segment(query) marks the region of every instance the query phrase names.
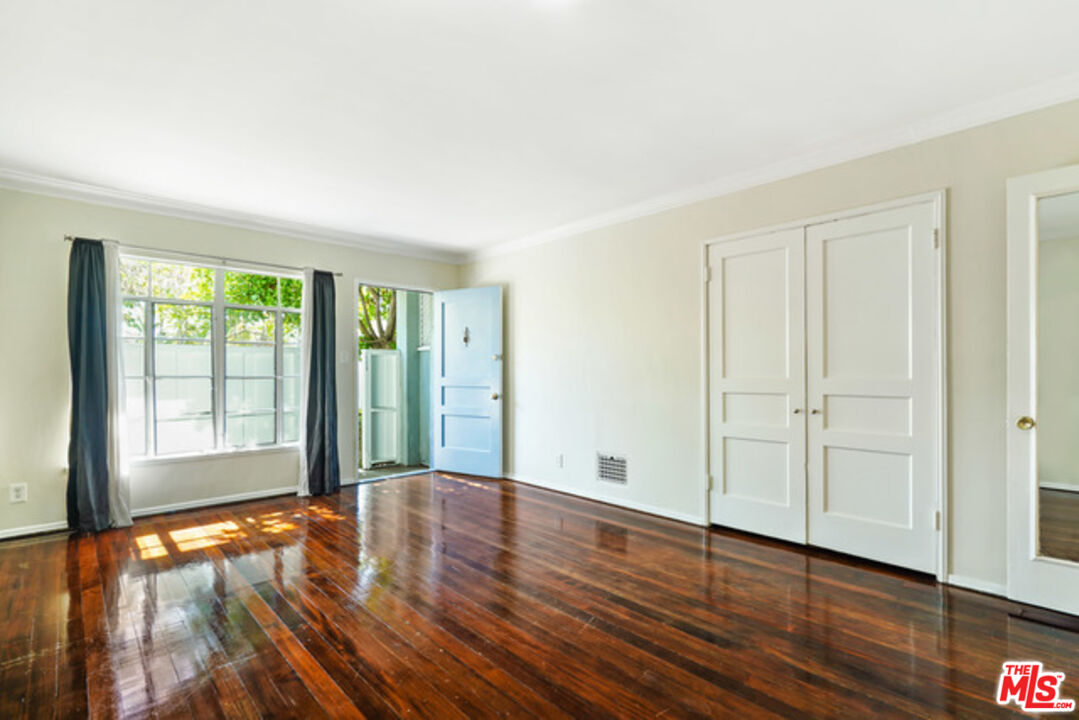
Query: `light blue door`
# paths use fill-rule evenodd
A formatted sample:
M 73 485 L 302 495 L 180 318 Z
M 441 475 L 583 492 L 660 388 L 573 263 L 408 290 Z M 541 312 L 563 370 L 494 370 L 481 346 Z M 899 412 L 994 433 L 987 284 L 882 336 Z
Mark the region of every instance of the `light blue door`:
M 502 477 L 502 295 L 500 287 L 483 287 L 434 293 L 434 330 L 432 340 L 432 437 L 434 469 L 491 477 Z

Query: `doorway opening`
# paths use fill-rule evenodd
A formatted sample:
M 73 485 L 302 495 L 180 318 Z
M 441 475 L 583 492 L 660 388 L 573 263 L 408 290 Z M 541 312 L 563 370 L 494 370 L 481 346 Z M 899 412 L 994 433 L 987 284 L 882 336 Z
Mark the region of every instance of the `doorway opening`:
M 431 342 L 433 327 L 433 298 L 432 293 L 361 284 L 356 287 L 357 334 L 357 455 L 356 480 L 361 483 L 430 470 L 431 465 Z

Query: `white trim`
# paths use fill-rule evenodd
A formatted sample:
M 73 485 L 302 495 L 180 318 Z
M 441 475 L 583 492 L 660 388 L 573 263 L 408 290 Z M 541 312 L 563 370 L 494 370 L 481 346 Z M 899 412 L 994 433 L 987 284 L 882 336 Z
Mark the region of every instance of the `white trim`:
M 730 174 L 705 184 L 684 189 L 588 217 L 479 250 L 472 254 L 472 261 L 501 255 L 741 191 L 839 164 L 987 124 L 1079 98 L 1079 74 L 1073 74 L 938 114 L 924 121 L 856 136 L 760 167 Z
M 367 280 L 356 276 L 354 283 L 356 287 L 363 285 L 389 290 L 419 293 L 433 294 L 440 291 L 440 289 L 429 286 L 412 285 L 374 280 Z
M 706 519 L 699 515 L 674 511 L 657 506 L 599 493 L 590 493 L 581 489 L 556 483 L 552 483 L 526 477 L 516 474 L 506 474 L 505 477 L 513 481 L 582 498 L 662 517 L 699 526 L 706 526 Z
M 948 501 L 950 482 L 947 451 L 949 444 L 947 399 L 948 395 L 947 300 L 947 190 L 941 189 L 920 194 L 786 222 L 762 228 L 743 231 L 703 240 L 701 257 L 702 311 L 701 370 L 703 381 L 701 397 L 701 412 L 704 426 L 703 463 L 704 485 L 708 484 L 709 435 L 708 430 L 709 411 L 708 366 L 708 317 L 707 313 L 708 249 L 711 245 L 821 224 L 924 203 L 933 203 L 939 245 L 936 250 L 938 325 L 935 339 L 938 358 L 936 383 L 938 408 L 937 415 L 938 434 L 937 471 L 937 508 L 941 517 L 938 541 L 936 578 L 942 582 L 948 577 L 950 545 L 950 507 Z M 710 518 L 707 495 L 703 506 L 706 518 Z
M 184 510 L 241 502 L 245 501 L 285 495 L 295 495 L 297 490 L 295 485 L 227 495 L 141 508 L 133 508 L 132 517 L 141 517 Z
M 289 443 L 249 448 L 225 449 L 196 453 L 179 454 L 155 456 L 141 456 L 133 457 L 129 460 L 133 468 L 164 464 L 224 460 L 236 457 L 245 457 L 255 455 L 291 452 L 299 452 L 299 443 Z
M 1038 487 L 1042 489 L 1067 492 L 1074 492 L 1079 493 L 1079 485 L 1074 485 L 1062 483 L 1043 482 L 1039 482 Z
M 362 388 L 366 392 L 364 385 L 365 380 L 362 374 L 361 354 L 358 349 L 360 340 L 359 319 L 360 286 L 366 284 L 357 279 L 352 282 L 353 298 L 351 307 L 352 333 L 353 339 L 350 352 L 354 378 L 354 390 L 352 398 L 352 411 L 350 415 L 351 440 L 354 450 L 352 461 L 352 468 L 354 473 L 361 470 L 361 440 L 359 436 L 359 414 L 362 410 L 359 394 Z M 353 482 L 357 482 L 354 477 Z
M 702 244 L 701 249 L 700 306 L 701 310 L 700 341 L 700 349 L 701 365 L 700 369 L 701 391 L 701 473 L 702 497 L 701 508 L 705 525 L 710 524 L 712 515 L 710 504 L 711 494 L 709 437 L 710 437 L 710 418 L 708 398 L 711 392 L 709 366 L 710 361 L 709 346 L 709 286 L 711 275 L 708 259 L 709 250 L 707 244 Z
M 913 205 L 932 202 L 937 202 L 944 209 L 946 198 L 946 189 L 935 190 L 876 203 L 833 211 L 813 216 L 791 220 L 768 226 L 746 230 L 705 239 L 701 242 L 706 246 L 723 242 L 727 242 L 825 223 L 848 219 Z M 942 210 L 937 214 L 941 218 L 945 217 Z
M 812 149 L 787 159 L 723 176 L 705 184 L 693 186 L 475 250 L 454 250 L 387 233 L 367 234 L 331 229 L 96 185 L 0 167 L 0 187 L 73 200 L 234 227 L 378 252 L 460 265 L 505 254 L 792 177 L 1056 105 L 1079 98 L 1079 74 L 1073 74 L 939 113 L 924 121 L 864 134 Z
M 0 540 L 11 539 L 26 536 L 67 530 L 67 525 L 66 521 L 53 521 L 55 522 L 43 523 L 0 530 Z
M 947 258 L 948 254 L 947 189 L 937 190 L 935 228 L 937 243 L 937 294 L 938 323 L 936 340 L 937 350 L 937 424 L 938 496 L 937 509 L 939 513 L 937 579 L 942 582 L 948 577 L 950 570 L 950 501 L 949 448 L 950 444 L 948 399 L 949 357 L 947 320 L 948 316 L 948 277 Z
M 1006 597 L 1006 587 L 1004 584 L 987 581 L 972 577 L 953 574 L 947 575 L 946 583 L 950 585 L 991 595 L 1002 597 Z
M 12 169 L 0 168 L 0 187 L 14 190 L 200 222 L 222 225 L 316 242 L 338 245 L 375 252 L 459 265 L 469 261 L 468 253 L 425 244 L 414 239 L 383 234 L 367 234 L 338 230 L 134 192 L 93 184 L 46 176 Z

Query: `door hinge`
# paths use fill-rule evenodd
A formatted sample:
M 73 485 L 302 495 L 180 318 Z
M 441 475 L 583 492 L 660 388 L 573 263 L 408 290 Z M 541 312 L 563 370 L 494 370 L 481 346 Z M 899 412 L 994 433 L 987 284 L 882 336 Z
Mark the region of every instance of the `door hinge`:
M 714 483 L 714 478 L 710 473 L 707 477 L 707 486 L 708 490 L 713 490 L 715 486 Z
M 935 249 L 939 249 L 940 245 L 940 232 L 939 228 L 934 228 L 933 233 L 933 244 Z
M 934 516 L 935 530 L 941 530 L 941 513 L 939 510 L 934 512 Z
M 705 268 L 705 280 L 704 278 L 705 283 L 710 283 L 712 279 L 712 269 L 710 265 Z

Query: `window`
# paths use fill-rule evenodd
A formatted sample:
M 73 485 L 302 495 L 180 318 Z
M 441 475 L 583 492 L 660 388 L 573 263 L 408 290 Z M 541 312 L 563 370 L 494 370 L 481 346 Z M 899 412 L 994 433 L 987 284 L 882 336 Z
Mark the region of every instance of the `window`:
M 262 446 L 296 442 L 299 436 L 300 372 L 300 308 L 302 280 L 295 278 L 128 257 L 121 261 L 121 285 L 124 295 L 124 351 L 130 450 L 133 455 L 154 456 Z

